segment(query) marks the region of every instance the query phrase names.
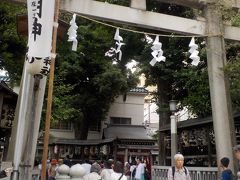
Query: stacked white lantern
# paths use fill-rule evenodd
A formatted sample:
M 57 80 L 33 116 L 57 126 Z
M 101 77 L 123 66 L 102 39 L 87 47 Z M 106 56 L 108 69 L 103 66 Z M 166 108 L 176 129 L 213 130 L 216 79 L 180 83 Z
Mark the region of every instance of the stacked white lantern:
M 70 169 L 70 173 L 69 171 L 71 178 L 71 180 L 79 180 L 83 179 L 83 178 L 86 173 L 86 171 L 84 167 L 79 164 L 77 164 L 73 165 Z

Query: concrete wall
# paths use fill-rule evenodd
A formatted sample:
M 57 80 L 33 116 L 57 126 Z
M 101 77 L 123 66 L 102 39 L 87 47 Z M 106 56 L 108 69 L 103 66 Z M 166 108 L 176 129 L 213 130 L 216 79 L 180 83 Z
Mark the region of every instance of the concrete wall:
M 131 118 L 131 124 L 134 125 L 142 125 L 144 118 L 144 100 L 145 94 L 129 93 L 128 94 L 126 100 L 127 101 L 123 101 L 123 95 L 119 96 L 111 106 L 107 117 L 105 123 L 110 123 L 110 117 L 122 117 Z
M 103 128 L 107 127 L 107 124 L 111 123 L 110 122 L 110 117 L 122 117 L 131 118 L 131 121 L 132 125 L 142 125 L 142 124 L 144 120 L 144 98 L 146 94 L 142 93 L 128 93 L 126 100 L 127 101 L 123 101 L 123 97 L 124 96 L 120 95 L 111 106 L 108 114 L 105 121 L 102 122 L 102 128 L 100 132 L 94 131 L 89 131 L 88 134 L 88 138 L 86 139 L 101 139 L 102 137 Z M 55 136 L 56 137 L 67 139 L 74 139 L 74 129 L 72 130 L 67 130 L 51 129 L 51 135 Z
M 69 139 L 73 139 L 75 138 L 74 131 L 75 130 L 67 130 L 55 129 L 51 129 L 50 133 L 51 133 L 52 136 L 59 138 Z

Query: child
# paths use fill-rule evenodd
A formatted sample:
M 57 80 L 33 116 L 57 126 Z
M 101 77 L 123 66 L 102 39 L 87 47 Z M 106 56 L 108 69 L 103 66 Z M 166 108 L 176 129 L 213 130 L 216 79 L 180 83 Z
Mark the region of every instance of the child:
M 221 176 L 221 180 L 231 180 L 233 179 L 233 175 L 231 170 L 229 168 L 228 170 L 229 160 L 230 162 L 229 158 L 225 157 L 221 159 L 220 162 L 221 164 L 220 165 L 223 170 Z

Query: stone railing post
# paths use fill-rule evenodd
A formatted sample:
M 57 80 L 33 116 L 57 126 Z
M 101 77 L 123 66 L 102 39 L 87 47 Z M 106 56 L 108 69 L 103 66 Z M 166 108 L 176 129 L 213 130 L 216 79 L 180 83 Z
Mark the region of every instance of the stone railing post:
M 74 165 L 70 168 L 70 172 L 71 180 L 83 180 L 83 177 L 86 173 L 86 171 L 80 164 L 76 164 Z
M 57 173 L 56 180 L 70 180 L 70 176 L 69 175 L 70 169 L 67 165 L 63 164 L 64 165 L 60 165 L 57 169 Z

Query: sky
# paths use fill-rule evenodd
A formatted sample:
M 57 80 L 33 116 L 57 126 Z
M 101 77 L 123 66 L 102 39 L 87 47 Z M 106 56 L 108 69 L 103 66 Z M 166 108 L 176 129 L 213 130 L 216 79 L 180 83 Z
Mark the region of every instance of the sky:
M 0 76 L 6 76 L 7 75 L 7 71 L 5 70 L 0 70 Z

